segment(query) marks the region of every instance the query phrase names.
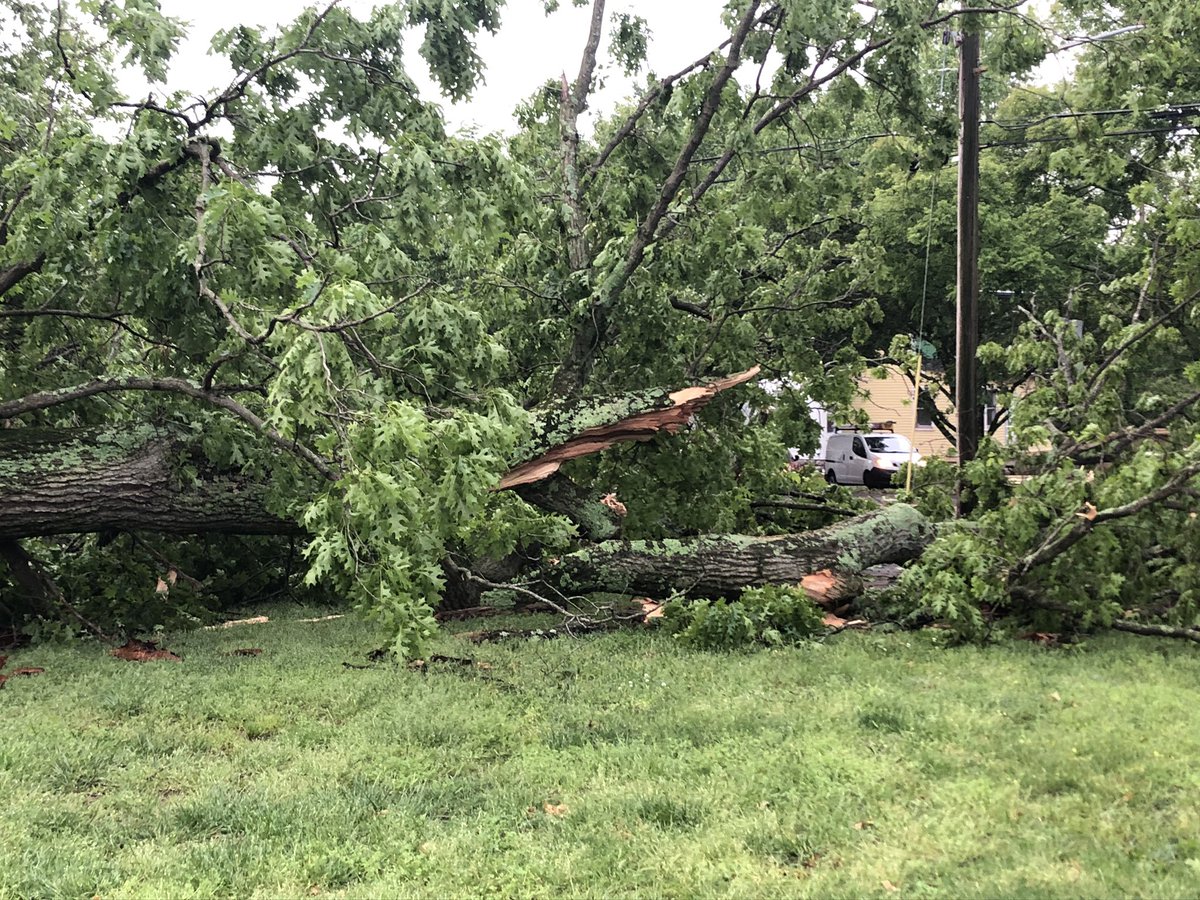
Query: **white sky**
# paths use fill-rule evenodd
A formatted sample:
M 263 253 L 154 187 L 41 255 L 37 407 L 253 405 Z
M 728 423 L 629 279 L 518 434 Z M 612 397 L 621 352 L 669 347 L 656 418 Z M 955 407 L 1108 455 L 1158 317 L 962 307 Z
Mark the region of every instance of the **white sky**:
M 563 0 L 559 10 L 547 18 L 541 0 L 509 0 L 503 11 L 498 35 L 482 34 L 476 47 L 487 64 L 486 82 L 467 103 L 453 105 L 443 99 L 442 104 L 451 130 L 475 126 L 482 132 L 516 130 L 512 109 L 549 78 L 557 78 L 563 71 L 573 81 L 588 31 L 590 4 L 580 9 Z M 291 20 L 313 2 L 302 0 L 206 0 L 160 0 L 163 13 L 190 22 L 190 36 L 173 61 L 168 87 L 195 93 L 226 85 L 233 73 L 219 58 L 205 55 L 214 32 L 240 24 L 271 26 Z M 618 12 L 635 12 L 647 20 L 652 36 L 649 51 L 649 69 L 663 76 L 681 69 L 721 42 L 727 35 L 719 17 L 725 0 L 619 0 L 608 4 L 607 17 Z M 631 92 L 631 83 L 614 64 L 598 71 L 606 84 L 591 100 L 591 113 L 608 110 Z M 412 35 L 407 68 L 427 99 L 440 96 L 417 52 L 422 36 Z M 379 0 L 344 0 L 345 8 L 364 16 Z M 144 96 L 145 87 L 132 79 L 125 82 L 129 94 Z M 607 21 L 601 59 L 606 59 L 610 27 Z
M 589 26 L 590 6 L 574 7 L 570 0 L 560 0 L 560 10 L 547 17 L 543 10 L 543 0 L 507 0 L 497 35 L 481 34 L 476 47 L 486 64 L 485 82 L 466 103 L 454 104 L 441 97 L 417 52 L 423 35 L 413 32 L 406 48 L 406 67 L 426 99 L 440 99 L 450 130 L 476 128 L 480 133 L 516 131 L 513 109 L 547 80 L 565 73 L 574 80 Z M 727 0 L 609 0 L 598 74 L 603 87 L 594 92 L 581 130 L 589 131 L 598 113 L 606 113 L 632 93 L 633 84 L 608 57 L 611 17 L 618 12 L 634 12 L 647 20 L 651 33 L 648 63 L 639 78 L 648 70 L 664 76 L 679 70 L 715 47 L 729 35 L 719 18 Z M 234 74 L 220 58 L 206 55 L 214 32 L 240 24 L 272 27 L 290 21 L 318 0 L 159 0 L 164 13 L 190 23 L 189 35 L 173 61 L 167 87 L 195 94 L 225 87 Z M 1069 71 L 1078 50 L 1050 57 L 1034 77 L 1040 83 L 1055 82 Z M 147 86 L 138 73 L 128 72 L 122 83 L 130 96 L 145 96 Z M 343 0 L 343 7 L 363 17 L 382 0 Z M 744 67 L 738 79 L 752 83 L 756 73 L 752 67 Z M 1030 10 L 1041 11 L 1047 0 L 1032 0 Z

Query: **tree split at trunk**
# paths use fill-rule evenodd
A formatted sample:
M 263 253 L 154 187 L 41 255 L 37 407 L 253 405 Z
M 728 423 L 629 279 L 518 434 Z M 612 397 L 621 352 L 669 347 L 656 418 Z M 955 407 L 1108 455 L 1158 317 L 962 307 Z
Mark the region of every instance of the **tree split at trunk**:
M 72 429 L 10 428 L 0 430 L 0 540 L 101 531 L 146 531 L 165 533 L 296 534 L 300 526 L 267 510 L 267 481 L 241 472 L 219 470 L 204 459 L 186 436 L 165 427 L 134 425 L 123 427 Z M 514 489 L 529 502 L 577 521 L 585 538 L 595 540 L 613 536 L 616 526 L 612 511 L 557 472 L 564 461 L 604 450 L 619 442 L 651 440 L 658 432 L 675 433 L 720 392 L 749 381 L 760 371 L 755 367 L 727 378 L 678 390 L 652 389 L 613 398 L 552 406 L 536 417 L 532 436 L 496 489 Z

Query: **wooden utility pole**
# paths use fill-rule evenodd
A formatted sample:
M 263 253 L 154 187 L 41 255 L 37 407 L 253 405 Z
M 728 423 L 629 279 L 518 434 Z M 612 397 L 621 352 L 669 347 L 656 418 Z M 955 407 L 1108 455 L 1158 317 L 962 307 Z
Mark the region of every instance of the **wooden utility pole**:
M 979 34 L 962 34 L 960 49 L 959 91 L 960 123 L 957 228 L 956 438 L 959 462 L 959 483 L 956 492 L 956 510 L 960 515 L 964 512 L 962 492 L 962 466 L 974 458 L 978 450 L 981 428 L 976 367 L 976 353 L 978 345 L 979 259 L 979 127 L 980 123 L 979 62 Z

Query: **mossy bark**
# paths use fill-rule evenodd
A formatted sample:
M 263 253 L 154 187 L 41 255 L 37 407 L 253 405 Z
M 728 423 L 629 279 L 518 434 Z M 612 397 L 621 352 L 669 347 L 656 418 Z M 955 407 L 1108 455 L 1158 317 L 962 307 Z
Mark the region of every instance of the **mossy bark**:
M 14 429 L 0 431 L 0 539 L 105 531 L 149 531 L 174 534 L 201 533 L 286 534 L 298 532 L 297 524 L 267 512 L 267 486 L 235 473 L 216 472 L 200 461 L 189 460 L 186 446 L 165 430 L 145 426 L 121 430 L 109 429 L 64 430 Z
M 923 515 L 909 505 L 897 504 L 830 527 L 801 534 L 765 537 L 738 535 L 710 535 L 678 540 L 644 541 L 610 541 L 564 556 L 541 571 L 543 581 L 566 593 L 609 591 L 661 598 L 674 593 L 695 597 L 735 597 L 747 588 L 771 584 L 800 584 L 806 576 L 827 570 L 839 577 L 855 575 L 871 565 L 909 561 L 919 555 L 933 538 L 933 529 Z

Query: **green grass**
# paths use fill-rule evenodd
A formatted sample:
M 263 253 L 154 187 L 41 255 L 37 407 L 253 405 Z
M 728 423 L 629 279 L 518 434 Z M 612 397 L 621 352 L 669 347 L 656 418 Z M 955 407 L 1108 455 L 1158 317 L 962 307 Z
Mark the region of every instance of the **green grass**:
M 490 671 L 435 663 L 426 674 L 388 663 L 357 671 L 374 642 L 369 627 L 353 619 L 299 625 L 295 609 L 274 608 L 270 625 L 172 635 L 166 642 L 185 662 L 131 664 L 108 658 L 100 648 L 36 648 L 14 654 L 8 666 L 45 666 L 41 677 L 11 679 L 0 695 L 0 896 L 506 896 L 1196 896 L 1200 874 L 1200 653 L 1139 638 L 1105 639 L 1066 653 L 1023 644 L 947 650 L 935 646 L 936 634 L 851 634 L 800 649 L 731 656 L 686 651 L 664 635 L 643 632 L 476 647 L 450 634 L 438 639 L 438 652 L 488 661 Z M 248 645 L 266 649 L 260 658 L 226 655 Z

